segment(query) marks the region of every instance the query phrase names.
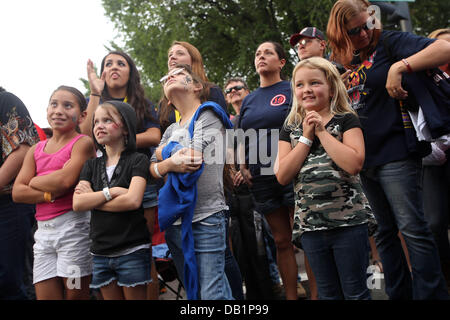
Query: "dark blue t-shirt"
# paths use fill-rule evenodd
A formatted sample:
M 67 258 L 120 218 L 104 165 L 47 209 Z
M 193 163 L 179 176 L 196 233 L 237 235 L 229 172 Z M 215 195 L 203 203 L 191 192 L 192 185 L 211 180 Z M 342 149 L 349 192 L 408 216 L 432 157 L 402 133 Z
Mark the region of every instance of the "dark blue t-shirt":
M 245 145 L 246 157 L 246 162 L 249 166 L 252 176 L 257 176 L 261 174 L 260 168 L 266 168 L 273 167 L 277 153 L 279 131 L 282 127 L 291 105 L 291 89 L 289 81 L 281 81 L 273 85 L 266 87 L 261 87 L 251 93 L 244 98 L 240 112 L 239 127 L 243 129 L 248 136 L 252 130 L 249 129 L 255 129 L 256 140 L 250 137 Z M 275 129 L 277 132 L 276 136 L 273 136 L 271 129 Z M 265 147 L 267 150 L 260 149 Z
M 388 35 L 391 53 L 398 60 L 411 56 L 431 44 L 434 40 L 414 35 L 410 33 L 394 31 L 383 31 L 374 52 L 362 63 L 353 60 L 352 71 L 349 81 L 349 94 L 352 106 L 358 112 L 363 129 L 366 153 L 364 167 L 369 168 L 407 158 L 409 153 L 407 148 L 401 113 L 397 102 L 389 96 L 385 87 L 388 73 L 392 61 L 384 49 L 383 38 Z

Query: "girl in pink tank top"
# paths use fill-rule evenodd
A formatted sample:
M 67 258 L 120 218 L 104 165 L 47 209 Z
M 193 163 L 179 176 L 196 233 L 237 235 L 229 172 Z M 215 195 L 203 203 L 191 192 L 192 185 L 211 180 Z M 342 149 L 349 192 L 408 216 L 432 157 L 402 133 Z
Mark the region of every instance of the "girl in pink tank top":
M 53 132 L 52 138 L 40 142 L 30 148 L 26 155 L 21 169 L 15 181 L 12 195 L 15 202 L 36 204 L 36 217 L 38 224 L 38 229 L 35 234 L 34 258 L 33 275 L 37 299 L 89 299 L 89 284 L 92 271 L 92 263 L 89 252 L 89 212 L 74 212 L 72 208 L 72 200 L 74 187 L 78 181 L 80 172 L 86 160 L 95 156 L 95 150 L 92 138 L 79 134 L 79 125 L 85 118 L 86 100 L 82 93 L 73 87 L 60 86 L 52 93 L 47 110 L 47 119 Z

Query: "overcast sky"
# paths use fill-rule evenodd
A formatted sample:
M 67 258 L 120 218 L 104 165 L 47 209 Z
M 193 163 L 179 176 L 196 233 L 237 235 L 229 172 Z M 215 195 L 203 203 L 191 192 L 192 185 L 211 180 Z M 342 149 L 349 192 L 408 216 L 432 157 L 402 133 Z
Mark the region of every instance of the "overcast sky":
M 100 0 L 1 0 L 0 35 L 1 42 L 0 49 L 0 85 L 20 98 L 28 109 L 34 122 L 43 127 L 49 127 L 46 118 L 46 109 L 51 93 L 60 85 L 67 85 L 75 87 L 84 93 L 85 89 L 79 78 L 87 79 L 86 68 L 86 61 L 90 58 L 98 68 L 107 51 L 103 45 L 109 45 L 110 41 L 121 43 L 117 30 L 106 16 Z

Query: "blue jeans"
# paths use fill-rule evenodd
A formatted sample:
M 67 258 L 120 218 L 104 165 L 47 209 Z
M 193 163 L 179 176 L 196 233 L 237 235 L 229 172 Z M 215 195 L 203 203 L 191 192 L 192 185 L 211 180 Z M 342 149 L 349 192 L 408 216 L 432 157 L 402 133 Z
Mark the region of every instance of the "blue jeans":
M 0 300 L 24 300 L 28 299 L 24 282 L 24 271 L 27 243 L 30 241 L 32 225 L 34 220 L 35 206 L 26 204 L 16 203 L 13 202 L 10 195 L 0 196 Z
M 199 298 L 202 300 L 232 300 L 233 298 L 229 283 L 225 273 L 226 225 L 226 217 L 224 211 L 220 211 L 192 224 L 192 228 L 198 269 L 199 281 Z M 173 258 L 180 279 L 184 279 L 183 267 L 184 259 L 181 243 L 181 225 L 173 225 L 165 230 L 165 236 L 166 241 Z
M 328 230 L 308 232 L 303 233 L 301 237 L 301 241 L 303 248 L 316 279 L 318 291 L 318 298 L 321 300 L 371 300 L 370 292 L 367 286 L 367 271 L 369 260 L 369 254 L 368 231 L 367 224 L 357 226 L 344 227 Z
M 147 185 L 144 193 L 142 205 L 144 209 L 156 207 L 158 204 L 158 192 L 157 185 L 152 183 L 148 184 Z
M 425 218 L 428 223 L 438 248 L 440 259 L 450 261 L 450 244 L 448 236 L 448 232 L 450 205 L 450 158 L 446 163 L 440 166 L 424 166 L 422 178 L 423 188 L 424 210 Z
M 420 186 L 421 170 L 420 160 L 410 158 L 405 160 L 392 162 L 378 167 L 364 170 L 360 173 L 362 185 L 378 223 L 378 228 L 375 235 L 376 243 L 383 265 L 386 292 L 391 299 L 447 299 L 448 295 L 444 279 L 441 270 L 439 257 L 436 245 L 424 217 L 423 208 L 422 191 Z M 404 237 L 410 258 L 412 269 L 412 278 L 397 234 L 399 230 Z

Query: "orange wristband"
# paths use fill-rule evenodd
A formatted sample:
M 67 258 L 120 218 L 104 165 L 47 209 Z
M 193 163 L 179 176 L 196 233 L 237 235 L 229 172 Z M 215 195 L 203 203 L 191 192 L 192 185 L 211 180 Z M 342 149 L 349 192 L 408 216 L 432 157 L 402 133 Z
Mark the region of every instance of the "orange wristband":
M 45 202 L 49 203 L 53 203 L 54 201 L 53 199 L 52 201 L 52 196 L 50 192 L 44 192 L 44 198 Z

